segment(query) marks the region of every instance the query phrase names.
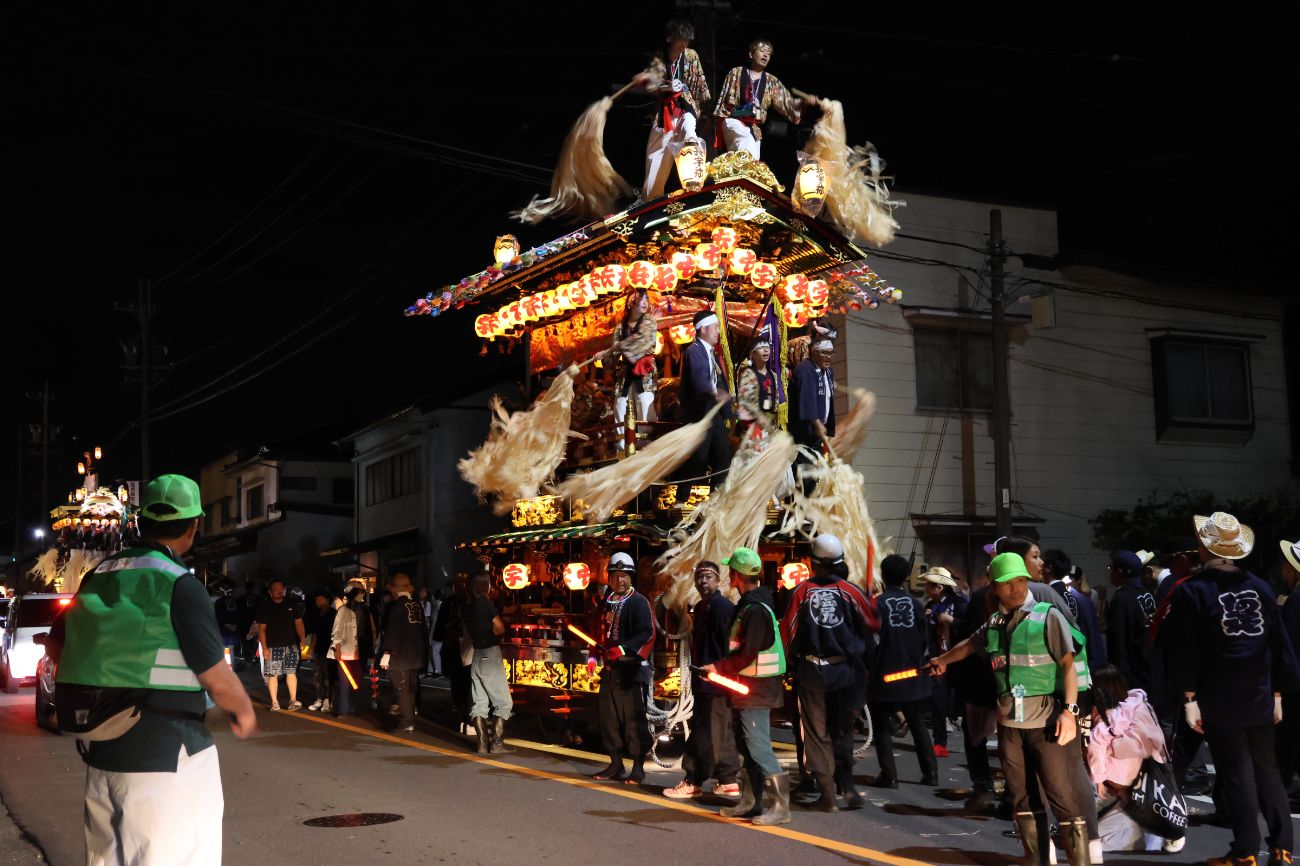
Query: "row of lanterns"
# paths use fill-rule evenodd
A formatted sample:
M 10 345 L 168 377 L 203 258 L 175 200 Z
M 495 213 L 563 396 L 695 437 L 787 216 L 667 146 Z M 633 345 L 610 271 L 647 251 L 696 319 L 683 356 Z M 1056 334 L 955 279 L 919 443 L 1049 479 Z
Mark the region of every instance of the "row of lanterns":
M 814 217 L 818 216 L 824 205 L 828 190 L 827 175 L 819 160 L 813 157 L 801 154 L 801 165 L 796 177 L 791 199 L 795 206 L 806 215 Z M 674 160 L 680 183 L 685 192 L 695 192 L 703 187 L 708 173 L 708 164 L 704 147 L 694 143 L 689 143 L 680 149 Z
M 566 588 L 575 591 L 585 590 L 590 582 L 592 574 L 589 566 L 582 562 L 570 562 L 563 568 L 563 580 Z M 508 590 L 518 590 L 526 588 L 531 582 L 530 567 L 524 563 L 510 563 L 502 568 L 502 583 Z

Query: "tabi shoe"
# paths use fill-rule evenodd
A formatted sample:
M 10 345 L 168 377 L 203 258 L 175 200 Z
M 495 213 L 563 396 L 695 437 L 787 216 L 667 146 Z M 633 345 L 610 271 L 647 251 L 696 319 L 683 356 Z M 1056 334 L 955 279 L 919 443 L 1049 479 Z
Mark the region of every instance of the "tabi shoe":
M 623 762 L 621 756 L 610 756 L 610 762 L 607 766 L 591 776 L 592 779 L 599 781 L 617 781 L 623 779 Z
M 1281 848 L 1272 848 L 1267 861 L 1268 866 L 1292 866 L 1293 858 L 1292 852 Z
M 1205 861 L 1206 866 L 1257 866 L 1257 857 L 1253 854 L 1249 854 L 1239 857 L 1234 856 L 1230 853 L 1222 857 L 1210 858 Z
M 666 788 L 663 792 L 664 796 L 671 799 L 680 800 L 691 799 L 700 796 L 702 789 L 692 783 L 688 779 L 684 779 L 672 788 Z M 715 786 L 715 793 L 717 789 Z
M 870 784 L 871 787 L 897 789 L 899 785 L 897 778 L 890 774 L 882 772 L 874 778 Z
M 802 805 L 807 801 L 819 798 L 820 794 L 815 778 L 809 772 L 804 772 L 799 783 L 792 790 L 792 799 L 796 802 Z
M 623 780 L 625 784 L 632 785 L 639 785 L 645 780 L 644 757 L 638 757 L 633 760 L 633 767 L 627 777 Z
M 1063 844 L 1069 866 L 1090 866 L 1091 862 L 1087 826 L 1085 819 L 1081 818 L 1074 818 L 1061 822 L 1060 826 Z
M 491 734 L 488 727 L 488 719 L 481 717 L 474 717 L 471 721 L 475 730 L 478 739 L 476 753 L 482 755 L 490 754 L 490 742 Z
M 1023 863 L 1027 866 L 1046 866 L 1048 859 L 1048 848 L 1051 844 L 1047 829 L 1046 815 L 1041 812 L 1015 812 L 1014 823 L 1024 851 Z
M 790 791 L 788 774 L 783 772 L 764 778 L 764 784 L 765 792 L 763 812 L 751 820 L 754 825 L 772 825 L 785 824 L 791 821 L 789 806 Z
M 802 804 L 807 808 L 814 811 L 829 812 L 837 812 L 838 808 L 835 793 L 836 789 L 833 778 L 830 774 L 816 774 L 818 785 L 821 795 L 818 799 Z
M 490 751 L 495 754 L 504 754 L 517 751 L 503 742 L 503 738 L 505 729 L 505 720 L 499 717 L 494 717 L 491 722 L 491 729 L 492 733 L 490 747 Z
M 720 808 L 719 813 L 721 817 L 730 818 L 756 817 L 760 812 L 753 787 L 751 776 L 747 770 L 743 770 L 737 777 L 737 781 L 740 791 L 740 799 L 735 805 Z

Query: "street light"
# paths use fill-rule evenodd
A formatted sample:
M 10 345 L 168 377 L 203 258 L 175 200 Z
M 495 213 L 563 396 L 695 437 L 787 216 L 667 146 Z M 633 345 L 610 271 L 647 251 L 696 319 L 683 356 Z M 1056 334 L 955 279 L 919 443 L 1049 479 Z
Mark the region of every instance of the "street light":
M 45 533 L 43 529 L 38 528 L 34 530 L 34 537 L 39 540 L 44 538 Z

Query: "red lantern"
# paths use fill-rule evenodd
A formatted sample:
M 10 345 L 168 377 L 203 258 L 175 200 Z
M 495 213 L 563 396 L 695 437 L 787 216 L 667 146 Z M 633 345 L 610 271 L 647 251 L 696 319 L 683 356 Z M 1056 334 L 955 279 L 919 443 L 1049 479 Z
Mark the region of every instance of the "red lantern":
M 653 286 L 657 291 L 667 293 L 675 290 L 679 279 L 676 270 L 672 264 L 660 264 L 655 267 L 655 276 L 653 282 Z
M 497 320 L 497 315 L 492 313 L 487 313 L 477 317 L 474 326 L 476 335 L 485 339 L 493 339 L 495 335 Z
M 571 590 L 578 591 L 585 590 L 590 583 L 591 571 L 588 565 L 582 562 L 574 562 L 566 565 L 563 572 L 563 579 L 566 587 Z
M 689 343 L 694 340 L 694 325 L 687 323 L 672 325 L 669 329 L 669 335 L 673 342 L 679 345 Z
M 779 274 L 776 267 L 769 263 L 757 262 L 749 272 L 749 277 L 752 285 L 759 289 L 766 290 L 771 288 L 776 284 Z
M 804 304 L 792 302 L 784 305 L 783 310 L 784 318 L 787 326 L 792 327 L 801 327 L 807 324 L 809 316 L 807 308 Z
M 808 282 L 806 292 L 807 302 L 810 307 L 817 308 L 823 307 L 827 304 L 829 297 L 829 288 L 826 282 L 822 280 L 813 280 Z
M 807 293 L 808 279 L 803 273 L 789 274 L 782 282 L 782 299 L 789 302 L 801 303 L 807 299 Z
M 535 321 L 541 317 L 539 299 L 534 294 L 520 299 L 519 306 L 524 322 L 530 322 Z
M 702 243 L 696 246 L 695 256 L 698 269 L 702 271 L 715 271 L 721 263 L 722 257 L 722 251 L 716 243 Z
M 743 248 L 736 248 L 730 255 L 729 262 L 731 271 L 736 274 L 744 276 L 749 274 L 757 262 L 757 256 L 752 250 Z
M 655 265 L 649 261 L 639 260 L 632 263 L 627 272 L 627 282 L 632 288 L 643 289 L 649 288 L 654 281 L 656 276 Z
M 514 590 L 522 589 L 528 585 L 530 581 L 528 565 L 521 563 L 512 563 L 505 566 L 502 571 L 502 577 L 503 583 L 507 589 Z
M 609 264 L 596 269 L 591 273 L 592 284 L 598 294 L 609 294 L 621 291 L 627 284 L 627 276 L 625 267 L 620 264 Z
M 735 228 L 723 226 L 714 229 L 711 235 L 712 240 L 724 254 L 730 253 L 736 247 L 738 240 L 738 234 Z
M 808 564 L 801 562 L 791 562 L 784 565 L 781 570 L 780 583 L 784 589 L 791 590 L 810 578 L 810 570 Z
M 669 260 L 678 277 L 683 280 L 690 280 L 698 269 L 698 265 L 695 256 L 688 252 L 680 251 L 673 254 Z
M 584 301 L 583 306 L 587 306 L 594 302 L 600 293 L 597 289 L 592 275 L 588 274 L 579 279 L 575 284 L 581 290 Z

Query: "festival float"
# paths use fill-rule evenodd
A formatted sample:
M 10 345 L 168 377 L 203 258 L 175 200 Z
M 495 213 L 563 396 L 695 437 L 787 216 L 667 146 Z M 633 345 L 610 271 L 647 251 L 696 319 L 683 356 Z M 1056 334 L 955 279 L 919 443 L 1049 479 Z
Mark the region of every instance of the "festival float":
M 681 190 L 609 215 L 614 195 L 579 196 L 565 193 L 566 180 L 558 170 L 550 202 L 587 202 L 545 214 L 591 219 L 582 227 L 525 250 L 514 235 L 497 236 L 487 268 L 419 298 L 406 311 L 407 316 L 473 315 L 472 326 L 486 351 L 520 351 L 531 406 L 510 412 L 494 397 L 489 438 L 460 463 L 461 474 L 510 526 L 501 532 L 457 545 L 492 575 L 507 631 L 501 645 L 517 708 L 550 720 L 593 720 L 601 667 L 587 665 L 599 633 L 606 563 L 612 552 L 625 550 L 638 563 L 637 589 L 653 601 L 658 627 L 650 717 L 656 734 L 673 734 L 690 719 L 689 608 L 696 597 L 691 570 L 700 559 L 720 561 L 740 544 L 758 550 L 778 599 L 810 576 L 808 545 L 814 534 L 827 530 L 843 537 L 853 580 L 870 592 L 878 582 L 879 545 L 868 516 L 862 477 L 851 465 L 875 403 L 872 395 L 855 391 L 832 439 L 810 468 L 817 485 L 809 494 L 782 483 L 797 452 L 786 428 L 790 370 L 807 352 L 813 327 L 841 325 L 843 314 L 897 302 L 902 294 L 870 267 L 863 246 L 887 243 L 896 227 L 874 150 L 847 148 L 840 104 L 820 99 L 822 115 L 788 192 L 765 164 L 742 152 L 725 153 L 706 163 L 703 148 L 688 144 L 675 159 Z M 757 446 L 741 441 L 725 484 L 715 491 L 699 480 L 670 480 L 700 436 L 677 417 L 683 349 L 694 339 L 692 319 L 701 309 L 715 313 L 721 325 L 717 357 L 733 396 L 740 363 L 759 334 L 771 342 L 770 368 L 779 376 L 778 398 Z M 643 292 L 654 318 L 653 403 L 615 399 L 609 350 L 629 305 Z M 575 140 L 587 117 L 571 134 L 560 166 L 571 164 L 570 152 L 592 147 Z M 608 178 L 588 187 L 615 190 Z
M 115 491 L 109 486 L 101 486 L 93 462 L 102 458 L 102 449 L 96 447 L 93 452 L 86 452 L 82 461 L 78 463 L 78 474 L 84 477 L 84 484 L 68 494 L 67 501 L 51 510 L 51 546 L 37 560 L 31 571 L 32 575 L 45 582 L 55 592 L 75 593 L 83 577 L 101 562 L 138 536 L 136 513 L 128 486 L 120 485 Z

